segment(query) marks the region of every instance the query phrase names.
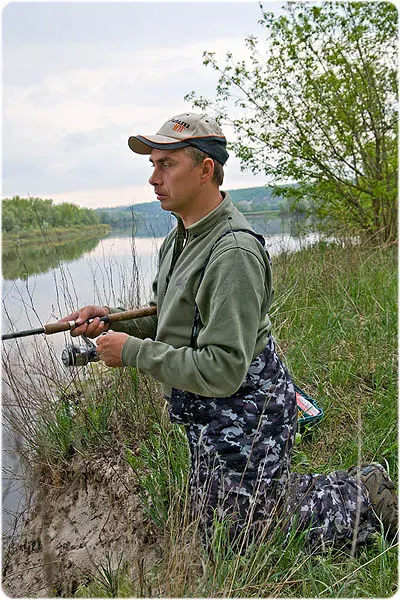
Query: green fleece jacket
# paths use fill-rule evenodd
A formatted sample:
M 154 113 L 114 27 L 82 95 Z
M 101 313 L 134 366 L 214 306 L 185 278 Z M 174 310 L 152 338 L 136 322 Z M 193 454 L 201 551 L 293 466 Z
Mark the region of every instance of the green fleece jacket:
M 157 306 L 157 316 L 116 323 L 111 328 L 131 334 L 123 346 L 122 357 L 124 365 L 137 367 L 139 371 L 151 375 L 162 383 L 166 395 L 170 395 L 172 387 L 210 397 L 230 396 L 239 388 L 248 370 L 250 363 L 264 348 L 270 328 L 268 312 L 272 299 L 272 276 L 267 254 L 260 242 L 247 232 L 236 232 L 225 236 L 216 244 L 202 280 L 199 286 L 200 273 L 212 246 L 224 231 L 251 227 L 243 215 L 234 207 L 229 194 L 225 193 L 222 203 L 202 219 L 186 229 L 179 217 L 177 227 L 166 237 L 159 251 L 159 263 L 157 277 L 153 284 L 154 299 L 149 304 Z M 191 335 L 194 318 L 195 302 L 198 306 L 201 320 L 196 348 L 191 347 Z M 124 309 L 120 307 L 110 309 L 113 313 Z M 167 285 L 168 272 L 170 277 Z

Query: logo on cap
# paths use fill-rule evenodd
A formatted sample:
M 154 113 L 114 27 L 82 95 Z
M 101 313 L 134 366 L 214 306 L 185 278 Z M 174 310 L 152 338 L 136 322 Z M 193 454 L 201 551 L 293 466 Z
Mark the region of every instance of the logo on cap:
M 184 125 L 179 123 L 175 123 L 173 127 L 173 130 L 179 133 L 183 131 L 185 127 L 184 126 Z

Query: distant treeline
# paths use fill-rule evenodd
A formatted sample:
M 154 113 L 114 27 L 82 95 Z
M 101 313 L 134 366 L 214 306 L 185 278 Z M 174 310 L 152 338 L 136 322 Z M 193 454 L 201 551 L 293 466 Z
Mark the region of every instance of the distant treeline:
M 158 201 L 135 204 L 131 206 L 119 206 L 100 209 L 96 209 L 96 213 L 99 215 L 100 221 L 114 227 L 132 227 L 136 235 L 165 235 L 175 223 L 175 219 L 167 212 L 162 209 Z M 287 201 L 271 188 L 264 186 L 255 187 L 229 191 L 233 202 L 242 213 L 263 212 L 273 212 L 277 214 L 286 214 L 289 210 Z
M 53 200 L 37 198 L 22 198 L 17 195 L 12 198 L 3 200 L 2 205 L 2 233 L 11 235 L 38 229 L 45 231 L 52 229 L 104 224 L 110 227 L 131 227 L 133 232 L 138 236 L 142 235 L 163 236 L 175 225 L 175 219 L 171 214 L 161 209 L 160 203 L 156 201 L 148 203 L 135 204 L 131 206 L 119 206 L 110 208 L 98 209 L 81 208 L 71 203 L 53 204 Z M 288 212 L 288 205 L 286 200 L 279 195 L 276 190 L 265 186 L 256 187 L 229 191 L 233 202 L 243 214 L 255 212 L 275 212 L 280 215 Z
M 4 199 L 2 202 L 2 234 L 15 234 L 26 231 L 39 229 L 44 230 L 56 228 L 66 228 L 81 225 L 97 225 L 101 223 L 100 217 L 94 209 L 82 208 L 70 203 L 66 203 L 55 205 L 51 199 L 31 198 L 22 198 L 17 195 L 10 199 Z
M 170 213 L 162 209 L 159 202 L 155 202 L 136 204 L 129 206 L 119 206 L 111 208 L 97 209 L 96 210 L 101 222 L 115 228 L 131 228 L 133 233 L 137 236 L 145 236 L 158 237 L 167 235 L 168 231 L 175 225 L 176 220 Z
M 233 202 L 242 213 L 250 212 L 267 211 L 282 212 L 286 212 L 287 208 L 287 204 L 284 198 L 280 197 L 279 194 L 270 187 L 264 186 L 255 187 L 233 190 L 228 190 Z

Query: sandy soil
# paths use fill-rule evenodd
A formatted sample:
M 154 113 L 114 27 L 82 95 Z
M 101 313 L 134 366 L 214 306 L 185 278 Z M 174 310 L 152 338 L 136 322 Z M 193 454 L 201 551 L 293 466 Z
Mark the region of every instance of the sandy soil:
M 3 591 L 10 597 L 38 597 L 71 596 L 79 586 L 88 583 L 96 572 L 96 566 L 108 565 L 108 559 L 115 568 L 122 554 L 128 565 L 132 579 L 138 579 L 159 560 L 162 542 L 160 534 L 143 513 L 133 472 L 122 460 L 117 464 L 105 458 L 85 462 L 79 458 L 75 459 L 70 470 L 61 481 L 53 481 L 40 489 L 37 502 L 27 519 L 20 537 L 3 556 Z

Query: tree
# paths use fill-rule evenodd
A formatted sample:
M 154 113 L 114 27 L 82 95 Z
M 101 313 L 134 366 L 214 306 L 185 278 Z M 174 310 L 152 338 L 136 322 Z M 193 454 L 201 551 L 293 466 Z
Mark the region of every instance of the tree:
M 21 198 L 17 195 L 10 199 L 5 198 L 2 202 L 2 229 L 3 233 L 16 233 L 34 229 L 38 229 L 45 230 L 60 227 L 68 228 L 81 225 L 85 226 L 92 225 L 96 225 L 100 223 L 100 218 L 94 209 L 81 208 L 71 203 L 63 203 L 55 206 L 52 199 L 30 198 Z
M 267 33 L 262 43 L 252 35 L 245 40 L 251 56 L 247 61 L 236 61 L 231 53 L 227 54 L 224 66 L 220 66 L 213 52 L 204 52 L 203 60 L 220 74 L 215 99 L 209 100 L 192 92 L 184 98 L 202 109 L 213 109 L 219 121 L 231 122 L 237 138 L 230 146 L 241 161 L 242 168 L 265 173 L 268 181 L 273 183 L 298 182 L 298 186 L 279 186 L 279 192 L 295 202 L 304 198 L 317 215 L 337 227 L 342 225 L 389 241 L 397 238 L 397 12 L 395 6 L 387 2 L 324 2 L 320 5 L 302 2 L 288 2 L 282 15 L 265 12 L 260 4 L 262 16 L 259 22 Z

